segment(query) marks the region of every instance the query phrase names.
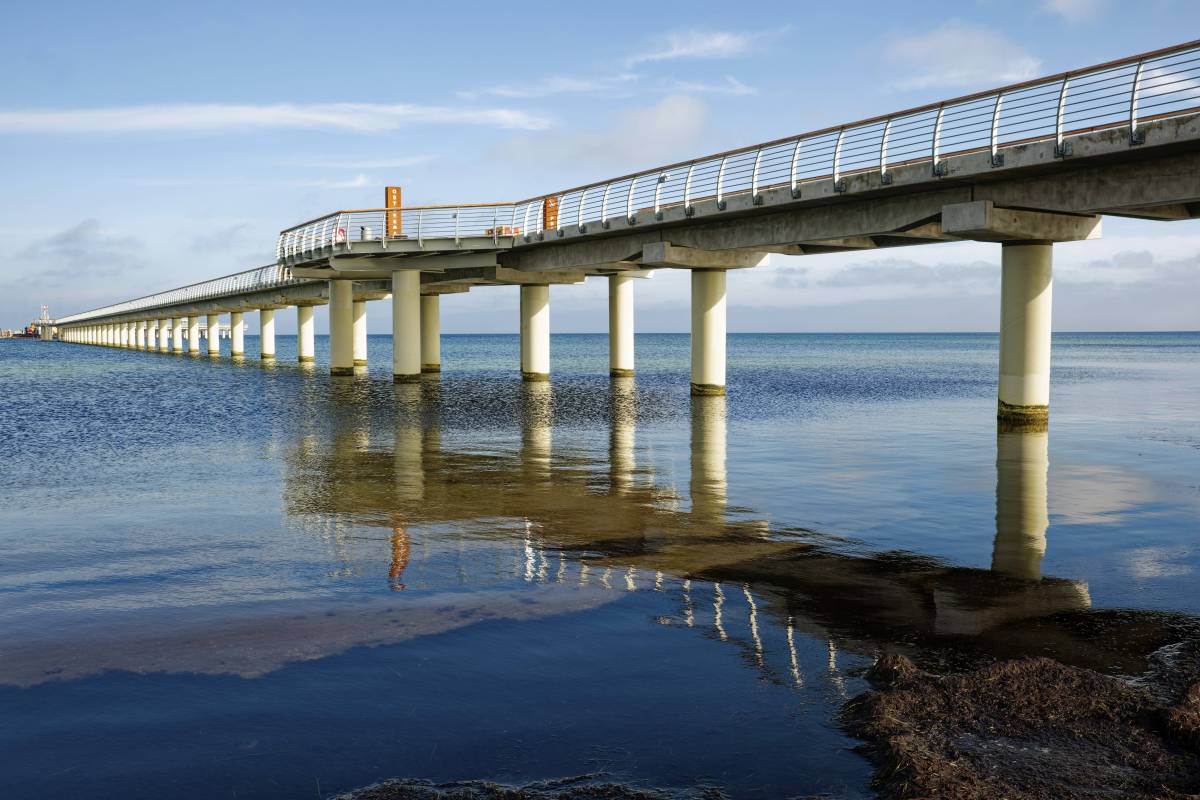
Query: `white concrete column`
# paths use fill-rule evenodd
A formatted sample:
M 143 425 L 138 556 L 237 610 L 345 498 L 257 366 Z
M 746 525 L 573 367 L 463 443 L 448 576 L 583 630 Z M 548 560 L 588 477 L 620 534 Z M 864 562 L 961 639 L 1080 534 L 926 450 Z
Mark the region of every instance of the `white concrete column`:
M 160 352 L 170 352 L 171 347 L 172 325 L 172 320 L 168 318 L 160 320 Z
M 220 350 L 220 337 L 219 314 L 213 314 L 209 313 L 206 318 L 206 348 L 209 356 L 219 356 Z
M 172 328 L 172 353 L 181 353 L 184 351 L 183 340 L 183 334 L 186 318 L 174 318 Z
M 142 320 L 137 323 L 137 346 L 139 350 L 147 350 L 147 342 L 148 324 L 146 320 Z
M 158 349 L 158 323 L 155 319 L 146 323 L 147 328 L 146 332 L 147 340 L 147 350 L 152 351 Z
M 123 348 L 127 346 L 127 323 L 116 323 L 116 346 Z
M 726 372 L 726 273 L 722 270 L 691 270 L 691 394 L 701 396 L 725 394 Z
M 194 314 L 188 317 L 188 352 L 192 354 L 199 354 L 200 350 L 200 332 L 199 317 Z
M 440 296 L 435 294 L 420 296 L 420 316 L 421 336 L 420 353 L 421 371 L 425 373 L 440 373 L 441 369 L 440 346 Z
M 1023 432 L 1000 432 L 997 437 L 996 532 L 992 560 L 992 570 L 1017 578 L 1035 580 L 1041 578 L 1041 565 L 1046 549 L 1046 533 L 1049 524 L 1047 479 L 1048 473 L 1048 434 L 1046 430 Z
M 1002 245 L 1002 264 L 998 415 L 1000 420 L 1021 425 L 1044 426 L 1048 419 L 1050 379 L 1052 282 L 1052 244 L 1040 243 L 1014 243 Z
M 353 296 L 353 282 L 344 280 L 331 280 L 329 285 L 330 370 L 332 375 L 352 375 L 354 363 Z
M 298 362 L 303 363 L 310 363 L 315 361 L 315 333 L 314 310 L 312 306 L 302 305 L 296 307 L 297 315 L 297 328 Z
M 260 324 L 260 358 L 264 360 L 272 360 L 276 357 L 275 336 L 275 309 L 264 308 L 259 310 Z
M 231 357 L 244 357 L 245 320 L 243 312 L 231 312 L 230 316 L 231 320 L 231 330 L 230 334 L 231 344 Z
M 399 383 L 418 381 L 422 370 L 422 299 L 420 295 L 420 272 L 413 270 L 397 270 L 392 272 L 392 320 L 393 376 L 394 382 Z
M 635 370 L 633 277 L 621 274 L 609 275 L 609 339 L 610 373 L 611 377 L 633 377 Z
M 352 306 L 353 353 L 353 365 L 357 367 L 367 367 L 367 316 L 366 301 L 353 301 Z
M 526 381 L 548 381 L 550 369 L 550 328 L 549 285 L 521 285 L 520 290 L 520 346 L 522 378 Z

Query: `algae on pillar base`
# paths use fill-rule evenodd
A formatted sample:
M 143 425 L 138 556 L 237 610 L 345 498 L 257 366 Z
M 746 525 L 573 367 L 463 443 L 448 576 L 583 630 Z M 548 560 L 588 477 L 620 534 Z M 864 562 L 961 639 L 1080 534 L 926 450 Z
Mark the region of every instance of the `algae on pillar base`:
M 726 272 L 722 270 L 701 270 L 693 269 L 691 273 L 691 394 L 695 396 L 720 396 L 726 393 Z
M 522 377 L 524 381 L 548 381 L 550 377 L 550 354 L 549 285 L 520 285 L 520 349 Z
M 1002 244 L 1002 265 L 998 413 L 999 424 L 1007 429 L 1039 430 L 1047 427 L 1050 385 L 1052 279 L 1052 245 L 1047 242 L 1015 242 Z

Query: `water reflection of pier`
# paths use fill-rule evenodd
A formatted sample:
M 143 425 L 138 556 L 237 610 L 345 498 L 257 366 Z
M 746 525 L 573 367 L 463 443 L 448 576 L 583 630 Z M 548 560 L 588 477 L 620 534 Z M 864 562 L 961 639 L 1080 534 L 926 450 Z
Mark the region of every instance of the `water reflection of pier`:
M 552 387 L 542 382 L 523 387 L 519 448 L 447 447 L 438 422 L 438 401 L 422 397 L 421 386 L 396 386 L 397 404 L 391 432 L 343 405 L 328 444 L 309 436 L 289 454 L 285 498 L 288 513 L 328 527 L 329 541 L 349 547 L 353 539 L 338 534 L 357 526 L 389 528 L 390 563 L 385 573 L 393 590 L 405 589 L 410 562 L 453 564 L 459 582 L 475 585 L 516 579 L 541 583 L 573 583 L 618 591 L 667 590 L 678 595 L 678 624 L 708 628 L 715 637 L 728 641 L 733 617 L 748 657 L 764 666 L 764 637 L 778 632 L 786 658 L 780 672 L 800 680 L 794 646 L 798 631 L 830 642 L 831 659 L 839 647 L 863 652 L 969 635 L 1000 649 L 1013 628 L 1090 604 L 1085 584 L 1040 575 L 1047 525 L 1047 433 L 999 433 L 997 445 L 996 531 L 991 569 L 955 567 L 911 553 L 848 554 L 812 531 L 779 530 L 743 511 L 729 512 L 726 471 L 727 429 L 725 397 L 692 398 L 687 499 L 649 463 L 638 464 L 636 392 L 631 379 L 617 379 L 609 397 L 608 457 L 599 459 L 577 450 L 554 451 Z

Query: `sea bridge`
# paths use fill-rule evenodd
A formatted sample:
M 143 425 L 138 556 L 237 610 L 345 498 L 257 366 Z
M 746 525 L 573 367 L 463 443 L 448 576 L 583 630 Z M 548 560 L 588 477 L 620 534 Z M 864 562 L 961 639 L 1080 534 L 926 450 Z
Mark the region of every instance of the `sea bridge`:
M 634 375 L 634 283 L 657 269 L 685 269 L 691 272 L 691 390 L 694 395 L 724 394 L 727 273 L 764 266 L 772 253 L 796 256 L 966 240 L 993 242 L 1002 248 L 998 416 L 1005 425 L 1043 427 L 1048 416 L 1053 244 L 1100 237 L 1102 215 L 1169 221 L 1200 217 L 1200 40 L 1080 69 L 512 202 L 434 206 L 402 205 L 399 187 L 388 187 L 385 208 L 337 211 L 285 229 L 277 239 L 277 263 L 53 320 L 61 341 L 199 355 L 202 329 L 218 330 L 221 315 L 230 314 L 231 357 L 244 355 L 245 312 L 260 314 L 261 358 L 275 358 L 275 311 L 296 308 L 300 361 L 315 359 L 313 306 L 329 304 L 331 373 L 345 376 L 366 365 L 366 310 L 368 301 L 391 299 L 394 380 L 405 383 L 440 371 L 440 296 L 500 285 L 520 286 L 520 368 L 525 381 L 550 379 L 550 288 L 602 277 L 609 285 L 610 374 L 618 379 Z M 219 337 L 208 337 L 205 352 L 220 356 Z

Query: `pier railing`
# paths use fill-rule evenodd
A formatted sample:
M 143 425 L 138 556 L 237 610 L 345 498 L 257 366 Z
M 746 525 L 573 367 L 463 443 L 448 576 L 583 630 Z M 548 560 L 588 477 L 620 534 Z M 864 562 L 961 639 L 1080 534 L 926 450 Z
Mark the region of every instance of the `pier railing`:
M 273 264 L 256 268 L 119 303 L 58 319 L 55 324 L 75 323 L 85 320 L 142 312 L 161 307 L 165 308 L 195 302 L 204 301 L 312 282 L 308 279 L 295 278 L 289 268 Z
M 1059 156 L 1070 155 L 1070 137 L 1106 128 L 1127 128 L 1131 146 L 1141 143 L 1141 125 L 1151 120 L 1200 111 L 1200 39 L 1173 47 L 854 122 L 656 168 L 507 204 L 340 211 L 282 231 L 276 251 L 281 263 L 331 251 L 336 245 L 351 251 L 356 242 L 371 241 L 385 245 L 392 240 L 459 239 L 470 236 L 519 237 L 526 242 L 571 228 L 578 232 L 607 228 L 613 220 L 624 218 L 629 225 L 662 217 L 663 210 L 681 206 L 689 216 L 698 200 L 714 200 L 721 211 L 730 195 L 749 195 L 756 204 L 766 189 L 789 189 L 795 199 L 803 196 L 806 184 L 831 180 L 840 191 L 843 176 L 875 172 L 886 185 L 892 170 L 903 165 L 928 164 L 932 175 L 944 174 L 946 157 L 989 151 L 994 166 L 1003 166 L 1003 147 L 1054 139 Z

